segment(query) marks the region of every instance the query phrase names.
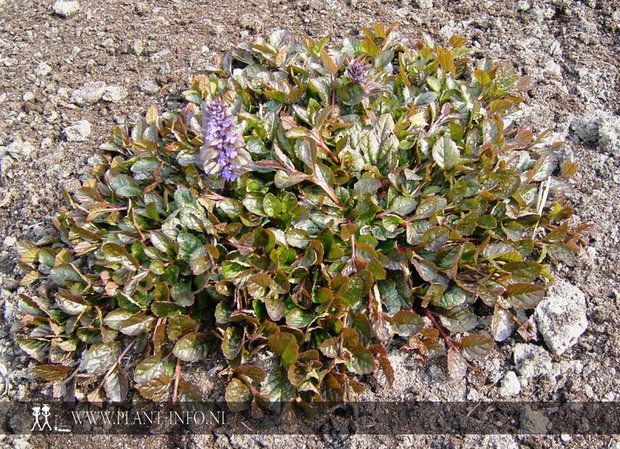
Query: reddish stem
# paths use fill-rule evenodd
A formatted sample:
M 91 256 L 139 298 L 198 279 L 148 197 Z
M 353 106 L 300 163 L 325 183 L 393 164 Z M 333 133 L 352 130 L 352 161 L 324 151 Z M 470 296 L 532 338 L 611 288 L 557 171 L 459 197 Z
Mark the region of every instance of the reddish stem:
M 181 360 L 177 358 L 177 362 L 174 375 L 174 385 L 172 401 L 174 403 L 178 402 L 178 388 L 179 382 L 181 375 Z
M 449 346 L 454 349 L 458 349 L 454 343 L 453 339 L 447 335 L 445 331 L 443 329 L 439 324 L 434 316 L 425 308 L 424 307 L 424 312 L 426 316 L 430 319 L 434 327 L 437 329 L 444 340 L 448 345 Z

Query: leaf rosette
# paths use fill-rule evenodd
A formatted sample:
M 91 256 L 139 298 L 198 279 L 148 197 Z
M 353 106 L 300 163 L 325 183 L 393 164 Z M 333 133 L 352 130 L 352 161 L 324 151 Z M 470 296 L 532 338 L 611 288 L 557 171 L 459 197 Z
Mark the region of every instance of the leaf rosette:
M 21 295 L 22 317 L 16 330 L 21 348 L 40 363 L 34 373 L 85 399 L 123 400 L 132 389 L 154 401 L 200 400 L 204 392 L 186 378 L 187 366 L 221 357 L 227 361 L 228 384 L 225 395 L 234 410 L 262 407 L 272 401 L 310 404 L 352 398 L 366 388 L 357 376 L 376 376 L 391 384 L 394 376 L 386 347 L 391 340 L 416 353 L 421 363 L 446 354 L 451 376 L 461 377 L 515 328 L 527 339 L 527 313 L 542 299 L 551 277 L 546 259 L 572 264 L 582 228 L 570 229 L 566 222 L 573 212 L 560 193 L 577 168 L 569 162 L 557 167 L 557 146 L 515 124 L 510 115 L 519 105 L 529 81 L 509 66 L 471 60 L 463 38 L 452 37 L 445 48 L 428 37 L 418 41 L 405 40 L 393 27 L 373 26 L 359 38 L 347 37 L 340 46 L 330 46 L 327 39 L 294 41 L 285 31 L 225 53 L 220 66 L 194 78 L 182 109 L 163 112 L 154 107 L 129 129 L 116 128 L 102 149 L 109 156 L 67 200 L 68 207 L 53 220 L 58 238 L 39 243 L 21 242 L 19 267 L 25 272 L 22 285 L 45 281 L 57 287 L 48 297 Z M 491 328 L 484 328 L 479 317 L 492 314 Z M 272 354 L 272 364 L 265 364 L 260 353 Z M 77 383 L 88 376 L 99 383 Z

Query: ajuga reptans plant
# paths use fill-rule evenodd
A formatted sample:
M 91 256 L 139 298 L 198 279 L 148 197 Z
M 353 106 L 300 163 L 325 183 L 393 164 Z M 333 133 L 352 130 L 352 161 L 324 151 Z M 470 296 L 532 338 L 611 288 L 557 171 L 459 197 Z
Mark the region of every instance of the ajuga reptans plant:
M 21 284 L 41 283 L 36 295 L 21 294 L 21 318 L 14 330 L 23 349 L 39 362 L 33 372 L 83 400 L 124 400 L 132 390 L 153 401 L 199 400 L 205 393 L 186 376 L 192 365 L 225 358 L 226 398 L 237 407 L 293 400 L 297 404 L 351 400 L 373 376 L 390 385 L 394 376 L 386 348 L 388 344 L 413 352 L 421 363 L 445 354 L 450 375 L 482 374 L 475 363 L 515 329 L 523 340 L 531 338 L 529 311 L 542 299 L 551 279 L 548 262 L 574 263 L 580 232 L 567 226 L 573 209 L 562 201 L 562 191 L 577 169 L 573 162 L 558 163 L 558 146 L 516 124 L 514 114 L 530 81 L 518 75 L 511 65 L 471 59 L 463 38 L 452 37 L 445 47 L 428 38 L 409 41 L 393 29 L 376 25 L 358 38 L 348 37 L 338 47 L 308 38 L 296 43 L 283 31 L 226 53 L 220 65 L 194 78 L 183 109 L 161 112 L 155 107 L 129 129 L 117 128 L 102 149 L 109 157 L 73 195 L 66 195 L 67 206 L 53 221 L 58 237 L 43 242 L 21 242 L 20 268 L 26 273 Z

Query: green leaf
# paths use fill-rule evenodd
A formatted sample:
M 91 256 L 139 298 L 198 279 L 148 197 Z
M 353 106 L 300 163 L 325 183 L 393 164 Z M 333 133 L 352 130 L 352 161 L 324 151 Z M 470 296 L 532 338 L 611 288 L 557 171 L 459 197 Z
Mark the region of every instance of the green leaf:
M 398 214 L 402 216 L 406 216 L 412 212 L 416 207 L 418 203 L 417 200 L 411 197 L 399 196 L 393 202 L 389 210 L 390 211 Z
M 386 279 L 387 273 L 382 263 L 377 259 L 372 259 L 368 264 L 367 269 L 372 273 L 375 280 L 382 280 Z
M 30 339 L 20 338 L 16 340 L 20 347 L 31 357 L 40 362 L 42 362 L 47 358 L 49 351 L 51 345 L 49 341 L 41 339 Z
M 385 305 L 389 314 L 394 314 L 403 308 L 408 308 L 408 304 L 409 292 L 402 275 L 392 275 L 396 278 L 380 281 L 377 283 L 382 303 Z
M 198 327 L 198 323 L 193 319 L 187 316 L 181 315 L 172 318 L 168 321 L 167 328 L 167 332 L 168 338 L 172 341 L 176 341 L 184 335 L 186 335 L 196 331 Z
M 475 314 L 470 311 L 469 309 L 463 306 L 457 306 L 450 309 L 440 311 L 441 315 L 440 318 L 443 325 L 449 330 L 453 332 L 467 332 L 476 327 L 478 320 Z
M 147 357 L 138 364 L 134 372 L 134 380 L 138 385 L 148 381 L 159 377 L 163 375 L 172 376 L 174 369 L 174 362 L 168 358 L 162 358 L 161 353 Z
M 348 290 L 346 292 L 342 297 L 344 302 L 350 307 L 354 306 L 361 300 L 364 288 L 364 284 L 362 280 L 358 276 L 351 278 Z
M 226 401 L 229 407 L 232 412 L 239 412 L 248 408 L 252 397 L 250 390 L 247 385 L 237 378 L 233 378 L 226 387 L 225 396 Z
M 222 351 L 225 357 L 230 360 L 235 359 L 240 352 L 242 348 L 244 339 L 243 335 L 243 331 L 241 328 L 230 326 L 225 330 L 223 334 L 223 338 L 221 346 Z
M 356 182 L 354 186 L 354 190 L 357 195 L 372 194 L 376 192 L 381 186 L 381 181 L 378 179 L 369 177 L 365 177 L 360 179 Z
M 90 308 L 85 302 L 82 296 L 74 295 L 65 290 L 62 290 L 57 293 L 55 297 L 57 305 L 66 313 L 70 315 L 80 315 L 86 310 Z
M 418 333 L 424 327 L 424 322 L 422 318 L 414 312 L 410 310 L 400 310 L 390 318 L 388 320 L 394 332 L 403 337 L 410 337 Z
M 126 335 L 134 336 L 139 335 L 147 331 L 151 328 L 154 323 L 154 317 L 141 314 L 135 314 L 123 321 L 120 325 L 120 332 Z
M 464 337 L 463 337 L 459 344 L 463 349 L 466 354 L 471 357 L 480 359 L 483 358 L 490 353 L 494 346 L 494 342 L 492 338 L 482 335 L 469 335 Z
M 110 187 L 118 196 L 123 197 L 133 197 L 139 194 L 141 191 L 134 179 L 127 175 L 123 174 L 120 174 L 110 178 L 108 183 Z
M 343 87 L 342 91 L 343 103 L 347 105 L 352 106 L 359 104 L 363 99 L 365 92 L 364 87 L 357 83 L 348 83 Z
M 65 379 L 74 368 L 70 366 L 49 364 L 43 364 L 37 366 L 33 368 L 33 374 L 42 379 L 49 381 L 57 381 Z
M 450 308 L 461 305 L 466 301 L 467 297 L 465 291 L 460 288 L 456 286 L 451 286 L 445 292 L 442 297 L 440 301 L 433 303 L 434 306 L 442 308 Z
M 98 374 L 106 372 L 117 360 L 120 350 L 120 346 L 119 342 L 114 342 L 112 343 L 96 343 L 91 346 L 86 353 L 85 358 L 85 369 L 90 374 Z
M 224 261 L 221 265 L 222 275 L 227 279 L 233 279 L 240 273 L 248 269 L 248 267 L 237 262 L 231 261 Z
M 151 242 L 155 248 L 164 253 L 164 254 L 173 252 L 174 247 L 171 241 L 163 232 L 157 231 L 150 231 L 149 235 Z
M 279 200 L 272 194 L 268 192 L 263 199 L 263 208 L 268 217 L 278 217 L 282 210 L 282 206 Z
M 305 310 L 299 308 L 295 308 L 286 314 L 286 322 L 289 327 L 301 329 L 307 327 L 313 320 L 315 316 L 313 312 Z
M 297 359 L 299 350 L 297 342 L 294 336 L 289 333 L 280 332 L 270 336 L 269 341 L 269 348 L 281 358 L 284 367 L 287 367 L 294 363 Z
M 289 401 L 293 396 L 295 392 L 293 385 L 289 381 L 286 368 L 280 365 L 278 365 L 270 371 L 266 380 L 262 383 L 261 393 L 267 397 L 272 402 L 278 402 L 280 403 Z
M 443 169 L 448 170 L 454 167 L 459 162 L 460 154 L 456 145 L 448 135 L 445 133 L 442 137 L 438 138 L 432 149 L 432 156 L 434 161 Z
M 441 211 L 447 206 L 447 201 L 444 197 L 434 196 L 430 196 L 421 201 L 415 212 L 414 219 L 421 219 L 428 218 L 435 214 L 436 212 Z
M 352 356 L 353 357 L 351 361 L 346 363 L 347 368 L 354 373 L 360 375 L 373 373 L 376 369 L 376 364 L 374 358 L 372 354 L 367 348 L 362 345 L 358 345 L 351 350 Z
M 129 385 L 128 379 L 117 366 L 104 380 L 104 387 L 106 395 L 111 402 L 123 402 L 127 396 Z
M 511 262 L 504 265 L 502 269 L 511 273 L 514 281 L 521 283 L 525 282 L 526 283 L 531 282 L 539 276 L 543 271 L 543 267 L 541 264 L 534 262 L 529 262 Z
M 289 245 L 298 248 L 304 248 L 307 246 L 311 239 L 307 231 L 299 229 L 290 229 L 286 234 L 286 240 Z
M 497 227 L 497 222 L 496 218 L 491 215 L 487 214 L 480 216 L 478 220 L 478 226 L 484 229 L 496 229 Z
M 427 250 L 436 251 L 444 245 L 445 245 L 448 240 L 450 232 L 450 229 L 444 226 L 439 226 L 430 229 L 424 233 L 421 240 Z
M 168 398 L 171 384 L 173 379 L 171 375 L 163 374 L 161 376 L 147 381 L 141 384 L 138 388 L 138 390 L 142 396 L 155 402 L 165 402 Z
M 158 317 L 173 317 L 178 315 L 182 313 L 185 309 L 181 306 L 173 302 L 156 301 L 156 302 L 151 303 L 151 311 Z
M 507 286 L 504 295 L 509 303 L 515 307 L 520 308 L 533 308 L 544 298 L 545 292 L 545 287 L 540 285 L 525 283 L 515 283 Z
M 177 341 L 172 351 L 175 356 L 183 361 L 190 362 L 198 361 L 205 358 L 208 351 L 208 342 L 206 336 L 202 333 L 198 332 L 194 332 L 186 335 Z
M 199 248 L 203 245 L 203 241 L 198 237 L 190 233 L 182 232 L 177 233 L 177 241 L 179 245 L 179 256 L 186 261 L 189 261 L 190 256 L 195 250 Z
M 107 314 L 104 319 L 104 324 L 111 329 L 116 330 L 120 330 L 122 323 L 134 314 L 128 310 L 122 309 L 115 309 Z
M 55 267 L 50 270 L 50 276 L 52 281 L 59 285 L 63 286 L 67 286 L 67 281 L 84 282 L 82 278 L 76 269 L 72 265 L 68 264 L 64 264 Z

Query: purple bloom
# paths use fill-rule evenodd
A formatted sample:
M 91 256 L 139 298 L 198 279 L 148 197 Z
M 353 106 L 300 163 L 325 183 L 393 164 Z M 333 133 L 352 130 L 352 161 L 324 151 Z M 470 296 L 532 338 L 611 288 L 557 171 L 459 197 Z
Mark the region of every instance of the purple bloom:
M 348 66 L 346 70 L 346 75 L 352 82 L 357 83 L 363 86 L 367 83 L 367 73 L 370 67 L 369 65 L 366 65 L 360 60 L 355 59 Z
M 236 122 L 236 117 L 229 113 L 224 103 L 219 97 L 203 106 L 203 121 L 204 143 L 199 154 L 199 159 L 203 165 L 203 168 L 209 177 L 218 174 L 226 181 L 234 181 L 237 177 L 235 170 L 241 167 L 234 159 L 239 155 L 239 148 L 243 143 L 239 126 Z

